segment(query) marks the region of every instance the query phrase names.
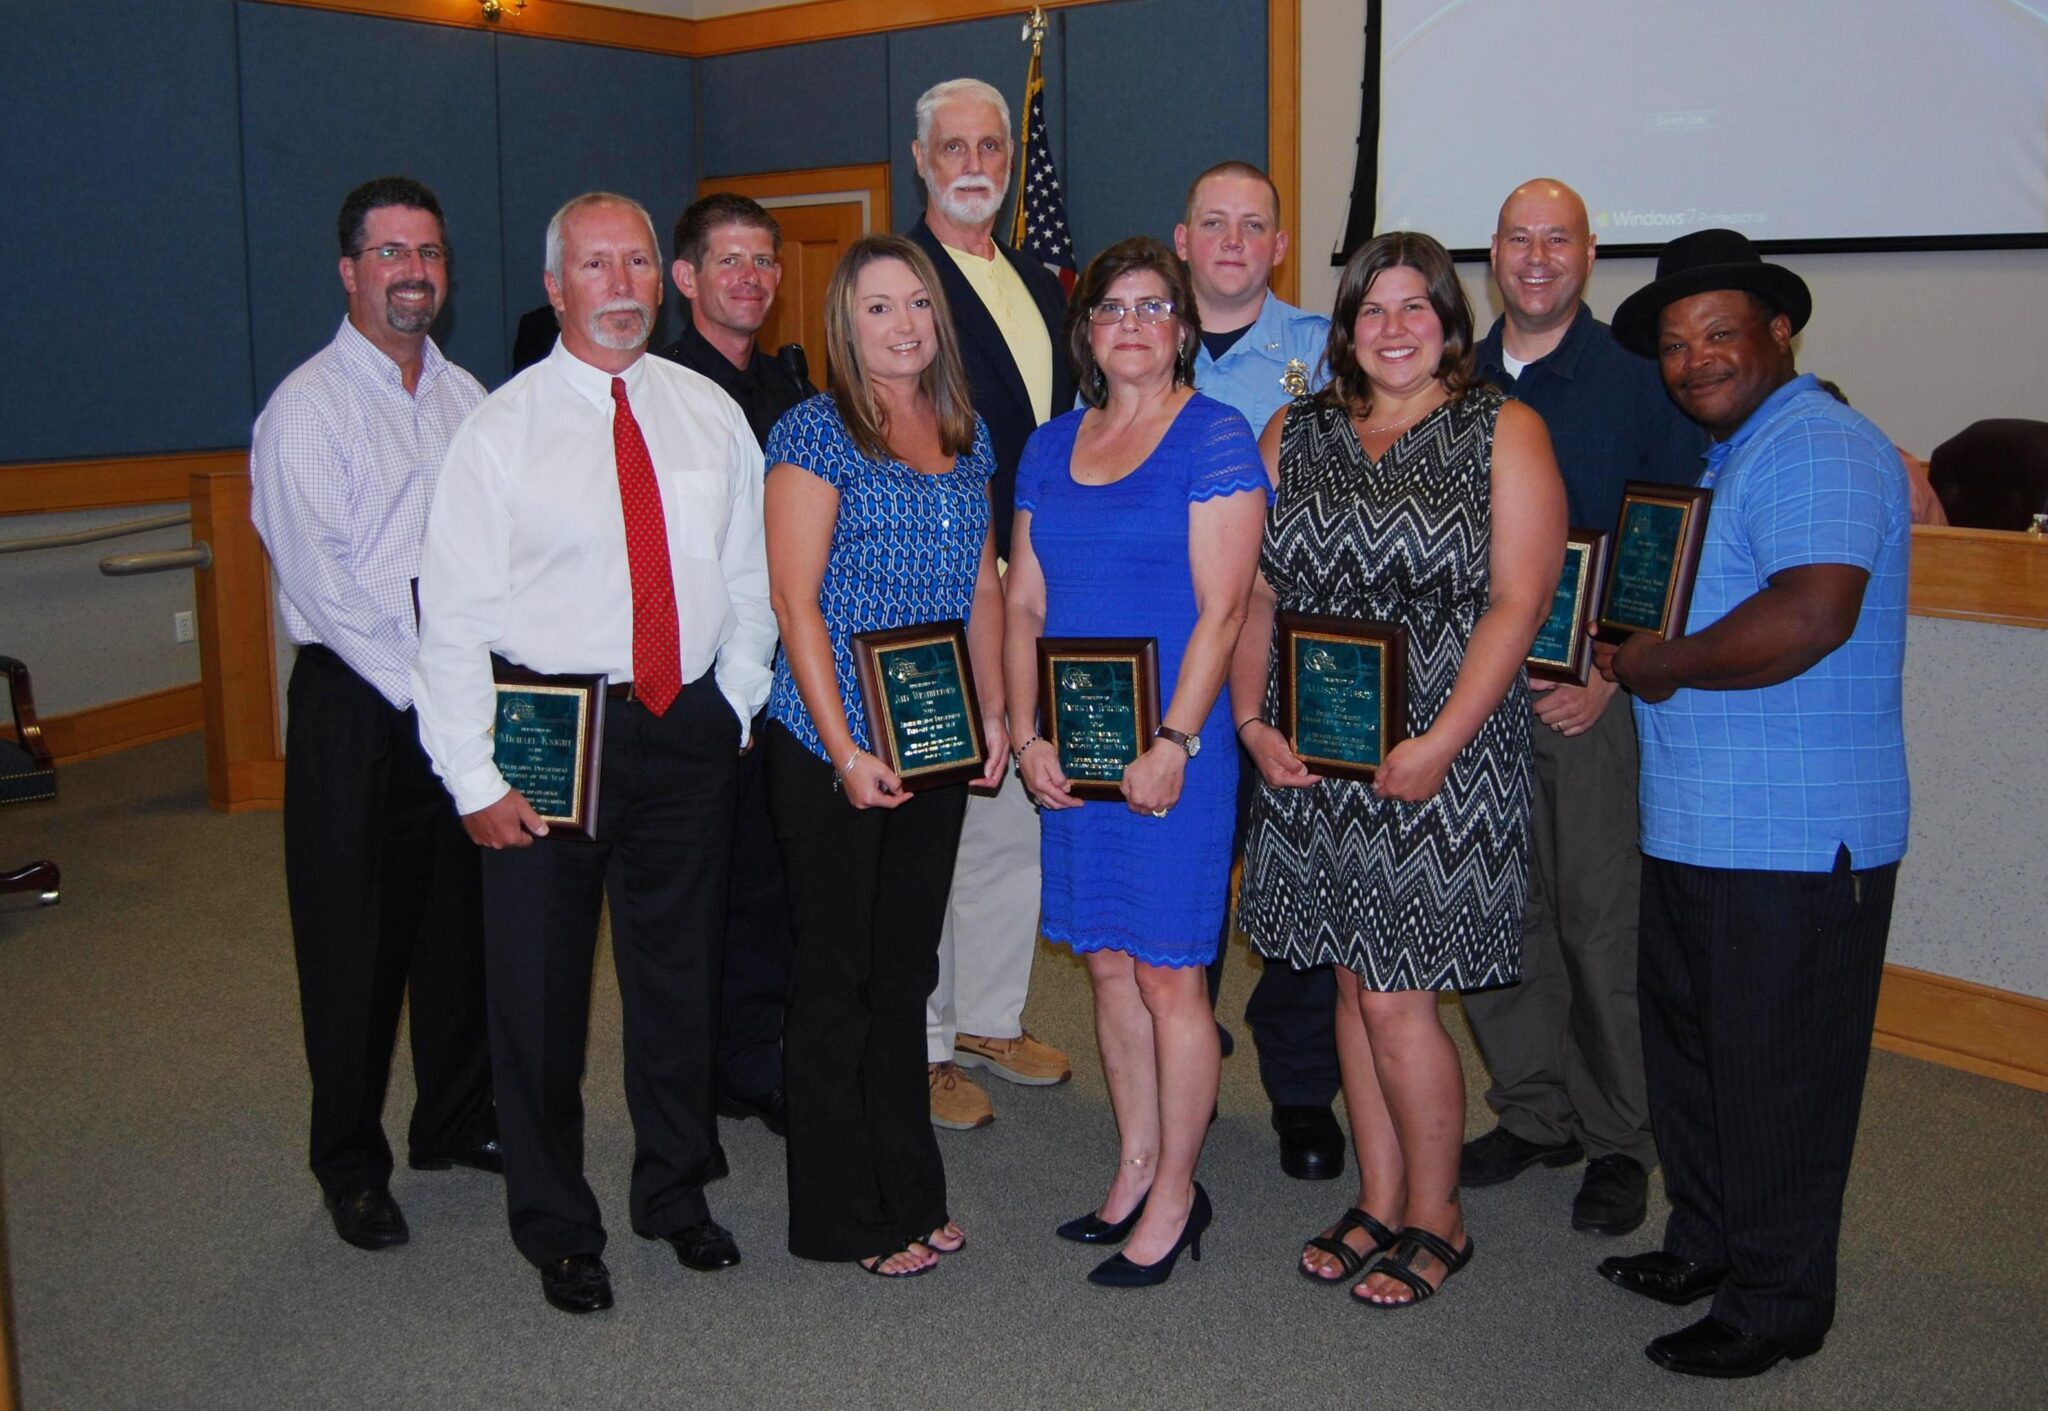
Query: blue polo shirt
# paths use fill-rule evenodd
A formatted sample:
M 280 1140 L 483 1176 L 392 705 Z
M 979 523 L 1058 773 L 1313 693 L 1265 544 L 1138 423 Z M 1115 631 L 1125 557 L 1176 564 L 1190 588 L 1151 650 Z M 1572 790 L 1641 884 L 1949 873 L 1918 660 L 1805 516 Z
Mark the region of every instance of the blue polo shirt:
M 1804 565 L 1828 563 L 1858 566 L 1870 574 L 1854 631 L 1848 641 L 1797 678 L 1758 690 L 1680 690 L 1661 704 L 1634 703 L 1641 748 L 1641 848 L 1660 859 L 1719 869 L 1820 872 L 1831 871 L 1838 848 L 1846 846 L 1857 870 L 1898 861 L 1908 837 L 1909 796 L 1902 718 L 1902 669 L 1906 630 L 1910 513 L 1905 471 L 1888 437 L 1865 416 L 1835 401 L 1807 374 L 1774 391 L 1733 436 L 1710 450 L 1702 480 L 1714 490 L 1686 631 L 1699 633 L 1765 587 L 1773 574 Z
M 1329 318 L 1295 308 L 1268 292 L 1255 323 L 1219 359 L 1212 358 L 1206 346 L 1200 347 L 1195 366 L 1195 387 L 1205 395 L 1233 407 L 1247 418 L 1255 437 L 1261 435 L 1272 416 L 1292 399 L 1283 382 L 1290 362 L 1298 362 L 1307 379 L 1307 390 L 1318 390 L 1328 378 L 1322 363 L 1329 333 Z
M 1675 406 L 1665 390 L 1655 363 L 1623 349 L 1583 303 L 1563 339 L 1550 353 L 1526 366 L 1518 378 L 1507 371 L 1503 354 L 1504 319 L 1498 319 L 1474 352 L 1476 374 L 1536 411 L 1545 421 L 1568 496 L 1571 524 L 1614 532 L 1624 486 L 1631 479 L 1690 485 L 1696 482 L 1710 437 Z

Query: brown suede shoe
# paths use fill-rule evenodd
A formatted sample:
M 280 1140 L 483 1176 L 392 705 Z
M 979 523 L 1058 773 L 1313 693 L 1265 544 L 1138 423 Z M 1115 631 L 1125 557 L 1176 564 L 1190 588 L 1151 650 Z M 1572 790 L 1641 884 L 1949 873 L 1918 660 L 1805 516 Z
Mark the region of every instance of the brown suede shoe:
M 986 1093 L 963 1074 L 957 1064 L 948 1062 L 928 1064 L 928 1078 L 930 1090 L 930 1115 L 933 1126 L 953 1130 L 970 1130 L 988 1125 L 994 1120 L 992 1103 Z

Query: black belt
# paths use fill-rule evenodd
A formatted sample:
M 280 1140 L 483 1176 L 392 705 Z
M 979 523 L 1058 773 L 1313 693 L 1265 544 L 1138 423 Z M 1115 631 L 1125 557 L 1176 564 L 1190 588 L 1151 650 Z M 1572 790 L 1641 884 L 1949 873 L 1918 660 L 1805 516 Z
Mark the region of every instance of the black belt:
M 636 693 L 635 683 L 631 681 L 621 683 L 615 682 L 608 685 L 605 692 L 606 696 L 611 699 L 631 702 L 640 699 Z

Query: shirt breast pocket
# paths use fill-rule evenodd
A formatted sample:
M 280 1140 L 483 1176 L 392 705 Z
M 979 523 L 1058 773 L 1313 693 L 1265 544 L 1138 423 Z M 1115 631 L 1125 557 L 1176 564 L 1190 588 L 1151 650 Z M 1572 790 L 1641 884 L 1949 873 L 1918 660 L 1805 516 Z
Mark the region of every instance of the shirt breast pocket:
M 679 471 L 662 477 L 663 508 L 669 540 L 679 554 L 695 558 L 716 559 L 721 555 L 732 508 L 726 478 L 715 472 Z

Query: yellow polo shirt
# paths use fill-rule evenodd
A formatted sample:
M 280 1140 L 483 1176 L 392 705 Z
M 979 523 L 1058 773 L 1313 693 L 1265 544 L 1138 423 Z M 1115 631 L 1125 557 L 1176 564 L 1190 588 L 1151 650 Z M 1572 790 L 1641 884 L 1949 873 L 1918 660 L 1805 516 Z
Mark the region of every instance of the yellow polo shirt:
M 1035 420 L 1041 424 L 1050 419 L 1054 349 L 1046 325 L 1033 296 L 1017 271 L 999 251 L 991 261 L 945 244 L 944 249 L 967 278 L 1001 332 L 1028 392 Z

